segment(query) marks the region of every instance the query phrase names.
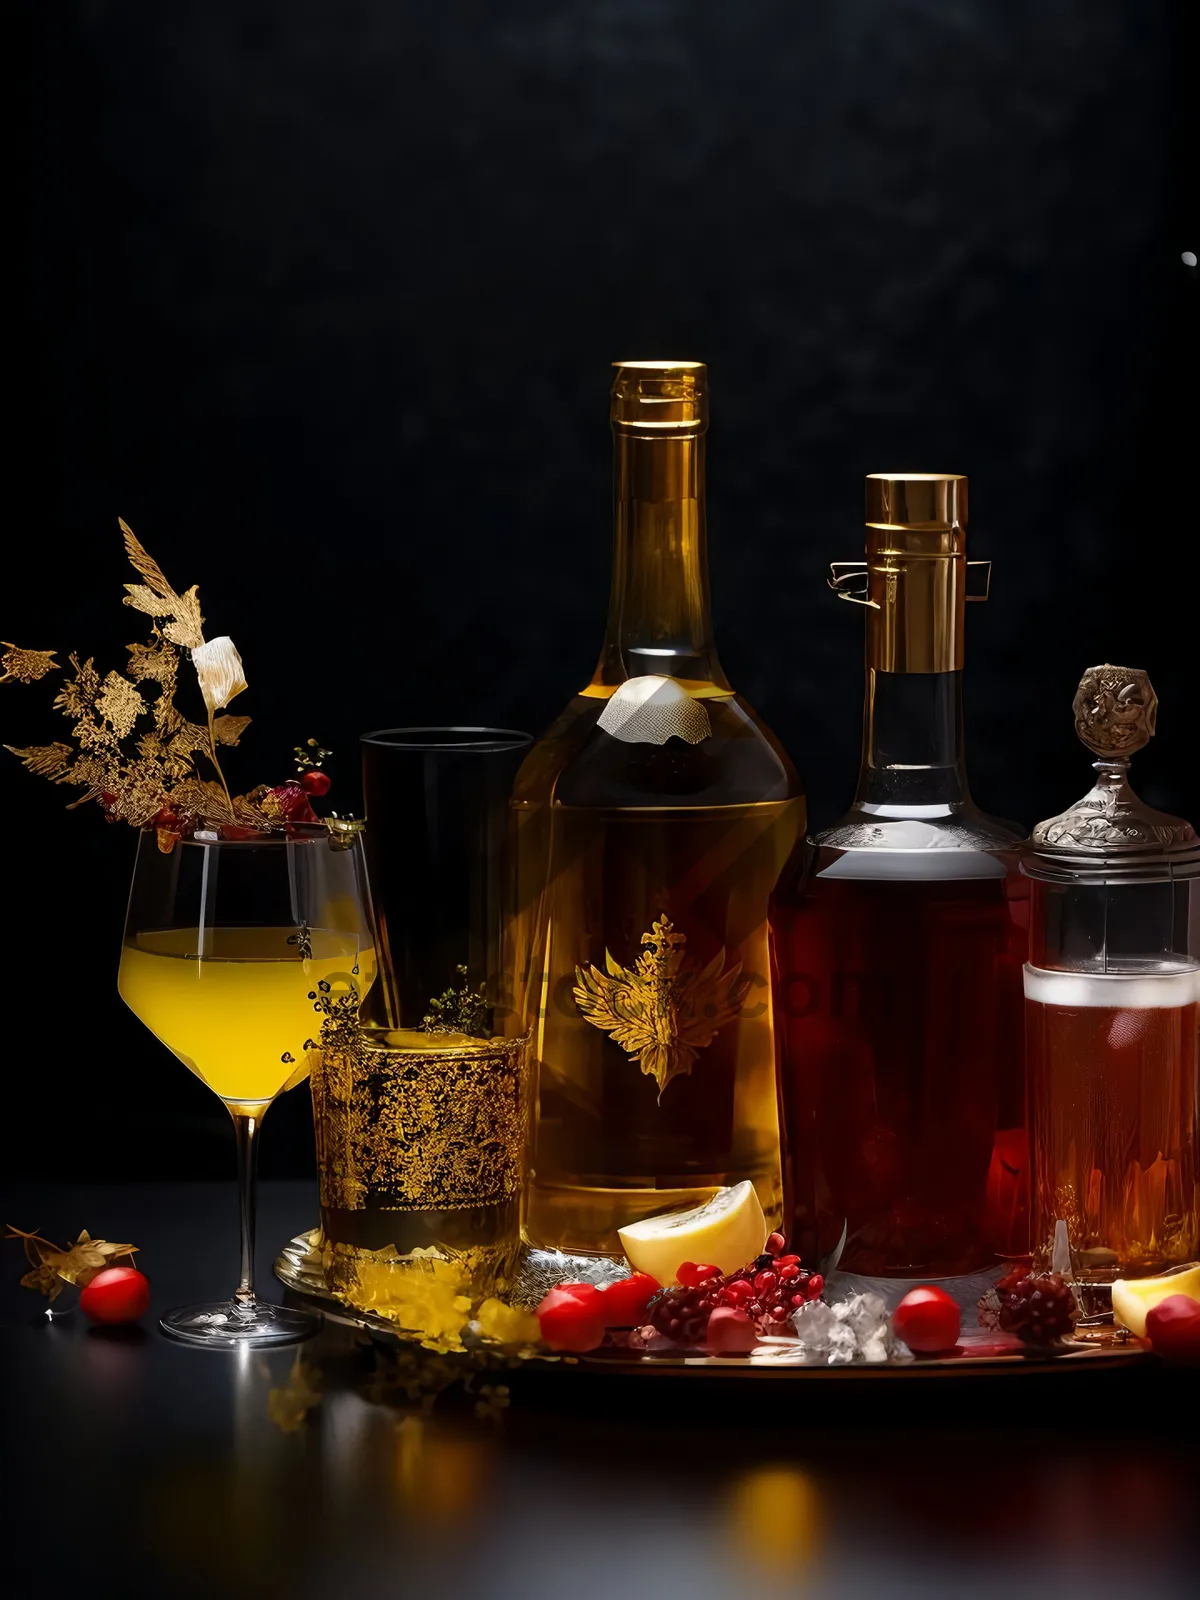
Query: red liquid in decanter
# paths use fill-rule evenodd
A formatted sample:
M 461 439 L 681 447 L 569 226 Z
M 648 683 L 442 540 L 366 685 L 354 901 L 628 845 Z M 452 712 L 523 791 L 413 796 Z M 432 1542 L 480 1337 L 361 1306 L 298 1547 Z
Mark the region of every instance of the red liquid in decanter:
M 977 1271 L 1027 1248 L 1027 1143 L 1023 1124 L 1022 967 L 1027 948 L 1028 900 L 1013 857 L 973 856 L 991 875 L 962 877 L 838 876 L 839 851 L 820 850 L 809 872 L 777 890 L 772 917 L 782 1114 L 791 1240 L 808 1258 L 826 1259 L 846 1232 L 840 1269 L 877 1277 L 950 1276 Z M 890 854 L 884 870 L 914 871 Z

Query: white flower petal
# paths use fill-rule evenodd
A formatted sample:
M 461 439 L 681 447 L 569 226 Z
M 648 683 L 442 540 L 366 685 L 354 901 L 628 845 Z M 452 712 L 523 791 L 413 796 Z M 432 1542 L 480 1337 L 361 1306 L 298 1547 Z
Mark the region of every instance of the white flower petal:
M 240 655 L 229 636 L 221 636 L 194 648 L 191 653 L 191 660 L 196 670 L 206 707 L 212 713 L 228 705 L 235 696 L 247 687 Z

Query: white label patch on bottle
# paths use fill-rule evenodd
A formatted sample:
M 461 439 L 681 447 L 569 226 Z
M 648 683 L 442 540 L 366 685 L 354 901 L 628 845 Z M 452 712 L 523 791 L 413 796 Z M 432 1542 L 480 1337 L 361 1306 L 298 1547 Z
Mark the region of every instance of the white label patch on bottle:
M 673 679 L 658 675 L 644 675 L 630 679 L 620 686 L 608 701 L 598 720 L 597 726 L 613 737 L 626 742 L 663 745 L 673 735 L 691 744 L 697 744 L 711 736 L 711 725 L 707 709 L 702 702 L 693 698 Z

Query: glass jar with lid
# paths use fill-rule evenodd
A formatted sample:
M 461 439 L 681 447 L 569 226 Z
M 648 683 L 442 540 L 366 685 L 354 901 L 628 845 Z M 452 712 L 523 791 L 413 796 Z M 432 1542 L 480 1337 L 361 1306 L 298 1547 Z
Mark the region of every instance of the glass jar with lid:
M 1195 1258 L 1200 1249 L 1198 1213 L 1198 1026 L 1200 1011 L 1200 840 L 1188 822 L 1152 810 L 1129 788 L 1129 758 L 1153 736 L 1158 702 L 1146 672 L 1104 664 L 1084 673 L 1073 703 L 1076 734 L 1095 755 L 1096 784 L 1074 807 L 1034 828 L 1022 867 L 1031 881 L 1030 958 L 1024 970 L 1034 1262 L 1047 1266 L 1064 1223 L 1074 1277 L 1084 1292 L 1085 1308 L 1102 1315 L 1114 1279 L 1153 1275 Z

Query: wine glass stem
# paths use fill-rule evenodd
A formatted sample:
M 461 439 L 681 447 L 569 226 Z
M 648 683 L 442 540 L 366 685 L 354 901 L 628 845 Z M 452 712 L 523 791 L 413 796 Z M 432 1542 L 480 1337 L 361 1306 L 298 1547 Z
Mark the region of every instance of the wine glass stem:
M 252 1111 L 230 1108 L 237 1138 L 239 1199 L 241 1242 L 241 1264 L 240 1283 L 235 1295 L 236 1303 L 250 1311 L 256 1301 L 253 1283 L 254 1269 L 256 1190 L 255 1173 L 257 1150 L 256 1137 L 265 1108 L 257 1107 Z

